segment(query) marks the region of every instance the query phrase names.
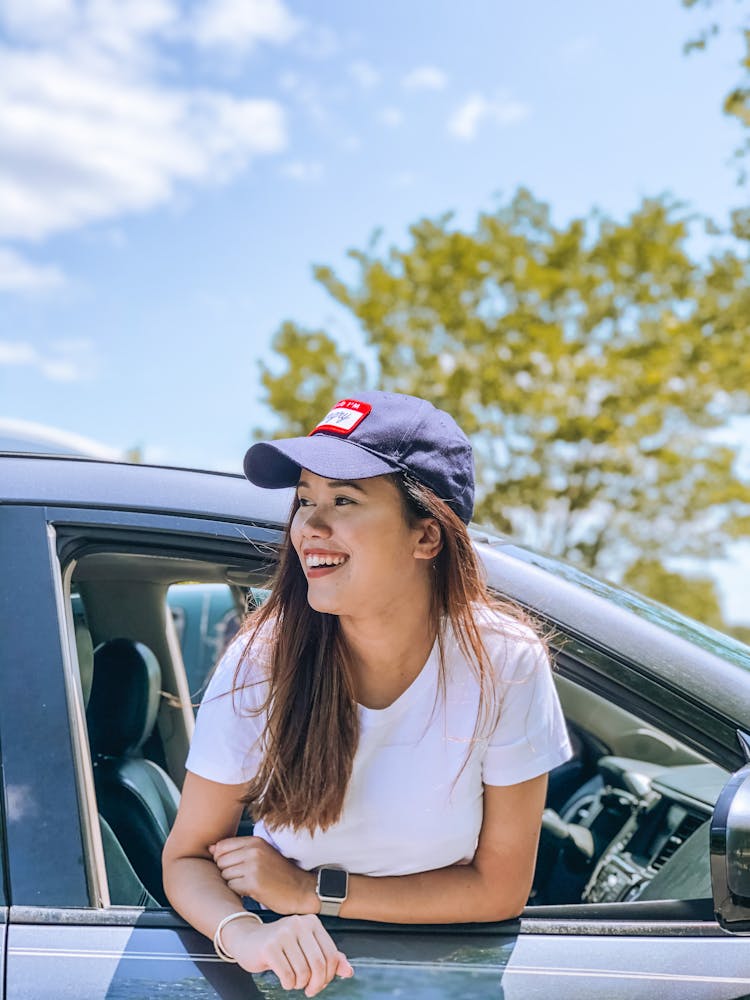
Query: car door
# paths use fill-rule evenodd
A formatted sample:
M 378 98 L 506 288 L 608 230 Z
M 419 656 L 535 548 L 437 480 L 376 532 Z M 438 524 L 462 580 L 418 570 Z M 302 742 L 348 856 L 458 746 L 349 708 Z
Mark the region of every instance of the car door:
M 0 728 L 9 749 L 5 762 L 6 794 L 18 802 L 8 833 L 12 899 L 7 994 L 15 1000 L 49 997 L 102 998 L 156 996 L 235 997 L 280 996 L 278 981 L 270 974 L 252 977 L 217 958 L 210 943 L 169 909 L 113 905 L 86 751 L 81 692 L 73 659 L 72 627 L 66 600 L 66 567 L 103 551 L 184 558 L 193 569 L 199 559 L 231 560 L 242 566 L 250 546 L 279 540 L 277 533 L 250 525 L 242 527 L 205 520 L 127 512 L 0 506 L 0 535 L 8 555 L 0 595 L 6 613 L 1 648 L 6 668 L 0 677 Z M 407 995 L 415 997 L 482 996 L 495 988 L 515 936 L 474 928 L 391 929 L 329 920 L 330 931 L 350 949 L 357 966 L 356 982 L 331 984 L 342 996 Z
M 6 991 L 15 1000 L 70 997 L 78 1000 L 138 996 L 246 997 L 256 995 L 249 976 L 216 958 L 210 943 L 167 909 L 149 913 L 138 907 L 109 905 L 107 880 L 102 863 L 102 843 L 85 811 L 89 789 L 81 773 L 81 733 L 75 731 L 75 714 L 70 712 L 71 662 L 64 610 L 58 528 L 73 518 L 76 532 L 107 531 L 113 522 L 121 529 L 127 516 L 100 514 L 96 525 L 80 510 L 66 513 L 41 507 L 0 505 L 0 550 L 4 554 L 0 586 L 0 663 L 0 738 L 2 742 L 4 798 L 6 805 L 10 906 L 2 940 L 7 943 Z M 128 527 L 143 529 L 142 522 Z

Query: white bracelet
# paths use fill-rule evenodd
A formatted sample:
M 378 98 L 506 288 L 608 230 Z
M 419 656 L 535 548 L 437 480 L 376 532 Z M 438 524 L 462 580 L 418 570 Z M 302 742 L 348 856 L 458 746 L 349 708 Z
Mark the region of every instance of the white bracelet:
M 225 926 L 232 921 L 239 918 L 246 917 L 256 920 L 259 924 L 263 925 L 262 918 L 256 913 L 246 910 L 242 910 L 230 914 L 222 919 L 217 928 L 213 937 L 213 942 L 216 953 L 223 961 L 236 964 L 237 960 L 231 956 L 223 945 L 222 936 L 222 932 Z

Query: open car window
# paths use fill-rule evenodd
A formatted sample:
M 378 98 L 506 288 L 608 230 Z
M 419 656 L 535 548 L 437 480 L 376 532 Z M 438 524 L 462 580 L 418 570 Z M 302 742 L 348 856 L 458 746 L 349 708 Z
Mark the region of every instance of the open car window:
M 248 562 L 244 580 L 236 565 L 207 558 L 180 558 L 152 546 L 142 551 L 104 546 L 78 559 L 67 575 L 69 604 L 86 727 L 89 809 L 106 881 L 108 905 L 156 908 L 168 905 L 161 884 L 160 852 L 176 812 L 196 707 L 214 664 L 239 627 L 245 607 L 257 605 L 265 597 L 269 568 Z M 709 900 L 708 822 L 715 799 L 728 774 L 620 705 L 558 671 L 557 681 L 576 756 L 552 773 L 535 879 L 525 916 L 576 913 L 582 907 L 614 903 L 656 904 L 653 911 L 659 919 L 669 919 L 685 900 Z
M 176 813 L 196 708 L 208 674 L 241 623 L 247 593 L 266 582 L 267 570 L 248 560 L 246 586 L 236 580 L 243 571 L 232 562 L 233 583 L 221 582 L 231 569 L 226 562 L 179 558 L 153 551 L 124 550 L 119 546 L 80 557 L 67 573 L 68 618 L 78 684 L 83 730 L 78 729 L 82 805 L 89 818 L 90 869 L 100 866 L 99 881 L 107 887 L 97 895 L 105 905 L 155 908 L 168 906 L 161 879 L 161 851 Z

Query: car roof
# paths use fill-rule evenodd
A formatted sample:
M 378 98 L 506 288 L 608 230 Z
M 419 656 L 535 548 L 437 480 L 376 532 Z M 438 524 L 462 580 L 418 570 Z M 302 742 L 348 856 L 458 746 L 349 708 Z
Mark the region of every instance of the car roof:
M 0 455 L 0 503 L 41 504 L 111 508 L 206 516 L 245 522 L 256 521 L 277 525 L 285 523 L 294 490 L 271 491 L 255 487 L 243 476 L 229 473 L 96 460 L 78 457 L 51 457 L 35 455 Z

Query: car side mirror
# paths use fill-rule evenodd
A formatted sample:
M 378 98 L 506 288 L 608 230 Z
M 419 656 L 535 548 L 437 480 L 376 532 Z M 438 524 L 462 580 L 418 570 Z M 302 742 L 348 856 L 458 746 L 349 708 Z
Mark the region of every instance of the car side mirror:
M 723 929 L 736 933 L 750 933 L 750 736 L 738 730 L 737 735 L 748 763 L 735 773 L 722 790 L 715 806 L 710 829 L 710 862 L 712 889 L 716 918 Z

